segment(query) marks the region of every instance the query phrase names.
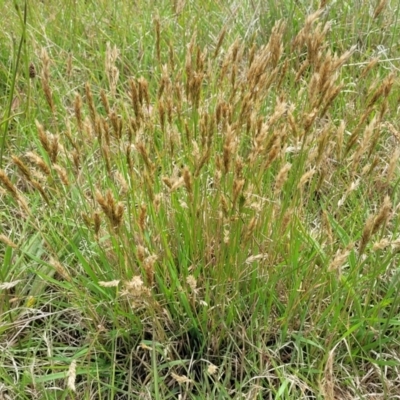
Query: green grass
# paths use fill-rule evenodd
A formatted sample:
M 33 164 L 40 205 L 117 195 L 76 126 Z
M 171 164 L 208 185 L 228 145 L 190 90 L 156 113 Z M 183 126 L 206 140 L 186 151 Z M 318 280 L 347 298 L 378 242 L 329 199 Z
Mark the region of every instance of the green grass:
M 41 399 L 329 399 L 394 398 L 399 395 L 399 268 L 398 167 L 400 130 L 397 122 L 399 90 L 396 64 L 398 60 L 398 4 L 389 0 L 381 11 L 375 2 L 332 2 L 316 15 L 320 2 L 252 1 L 218 5 L 213 1 L 116 1 L 26 2 L 0 2 L 4 23 L 0 38 L 0 165 L 0 394 L 2 398 Z

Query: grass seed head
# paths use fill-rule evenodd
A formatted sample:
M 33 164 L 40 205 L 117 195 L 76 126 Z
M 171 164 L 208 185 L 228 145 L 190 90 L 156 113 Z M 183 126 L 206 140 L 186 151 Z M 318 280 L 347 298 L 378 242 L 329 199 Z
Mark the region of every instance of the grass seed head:
M 49 176 L 51 173 L 50 169 L 43 159 L 35 153 L 33 152 L 27 152 L 26 155 L 27 158 L 33 163 L 47 176 Z
M 279 194 L 281 191 L 287 179 L 289 171 L 290 171 L 292 165 L 290 163 L 286 163 L 280 170 L 277 175 L 275 182 L 275 186 L 274 191 L 275 195 Z
M 50 155 L 51 153 L 51 145 L 48 137 L 46 133 L 45 132 L 43 125 L 41 125 L 36 119 L 35 123 L 38 131 L 39 139 L 45 151 Z
M 76 117 L 79 132 L 82 132 L 83 127 L 82 110 L 82 99 L 79 93 L 77 92 L 76 91 L 74 103 L 74 107 L 75 119 Z
M 28 167 L 20 158 L 14 155 L 11 157 L 13 162 L 18 168 L 24 177 L 29 181 L 33 180 L 32 179 L 32 176 L 30 171 Z
M 145 271 L 146 277 L 146 284 L 151 287 L 154 283 L 155 270 L 154 266 L 156 261 L 158 257 L 155 255 L 151 255 L 147 257 L 146 257 L 143 262 L 143 266 Z
M 59 165 L 55 164 L 53 164 L 53 168 L 57 171 L 59 177 L 64 186 L 69 186 L 69 181 L 67 172 L 64 168 Z
M 9 193 L 15 200 L 19 200 L 20 196 L 16 188 L 12 182 L 10 180 L 4 171 L 5 170 L 0 170 L 0 181 Z
M 375 9 L 373 14 L 373 18 L 376 19 L 378 18 L 386 6 L 387 4 L 387 0 L 380 0 Z
M 377 215 L 374 219 L 372 228 L 371 235 L 374 235 L 382 225 L 386 224 L 389 219 L 391 215 L 392 204 L 389 196 L 385 196 L 383 203 Z
M 0 241 L 4 243 L 6 245 L 12 248 L 16 249 L 18 247 L 17 244 L 16 244 L 6 236 L 4 234 L 0 234 Z
M 75 381 L 76 383 L 76 367 L 77 363 L 76 360 L 73 360 L 70 365 L 68 371 L 67 375 L 68 379 L 67 384 L 68 389 L 72 391 L 72 392 L 76 392 Z

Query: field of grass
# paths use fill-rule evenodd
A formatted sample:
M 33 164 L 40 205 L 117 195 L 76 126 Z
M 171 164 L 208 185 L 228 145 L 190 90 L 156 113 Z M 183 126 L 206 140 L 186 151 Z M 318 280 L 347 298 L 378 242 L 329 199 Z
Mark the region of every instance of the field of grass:
M 0 0 L 3 27 L 0 34 L 0 241 L 0 399 L 352 399 L 400 399 L 400 276 L 399 159 L 400 155 L 399 90 L 399 6 L 396 0 L 319 1 L 103 0 L 34 1 Z

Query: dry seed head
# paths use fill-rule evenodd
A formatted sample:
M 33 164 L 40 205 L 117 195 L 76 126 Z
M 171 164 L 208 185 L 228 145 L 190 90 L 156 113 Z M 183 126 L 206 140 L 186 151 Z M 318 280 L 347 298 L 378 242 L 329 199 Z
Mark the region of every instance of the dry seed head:
M 392 72 L 384 79 L 383 88 L 384 86 L 383 91 L 384 97 L 387 98 L 390 92 L 395 80 L 396 75 Z
M 274 191 L 275 195 L 279 194 L 283 187 L 287 179 L 289 171 L 290 171 L 292 164 L 288 163 L 286 163 L 280 170 L 276 178 Z
M 318 72 L 314 72 L 310 80 L 308 87 L 308 93 L 310 100 L 310 102 L 314 108 L 318 99 L 320 82 L 320 75 Z
M 350 253 L 354 246 L 354 244 L 352 243 L 343 250 L 341 252 L 339 249 L 334 258 L 331 262 L 328 267 L 328 271 L 332 272 L 333 271 L 339 271 L 342 266 L 347 259 Z
M 314 109 L 313 111 L 309 113 L 304 116 L 304 133 L 307 133 L 311 127 L 315 120 L 318 114 L 318 109 Z
M 44 130 L 44 127 L 36 120 L 35 119 L 35 123 L 38 130 L 39 138 L 40 141 L 43 147 L 48 154 L 52 153 L 51 152 L 51 145 L 49 140 Z
M 371 59 L 371 60 L 362 71 L 361 75 L 360 76 L 359 80 L 362 81 L 365 77 L 377 64 L 379 60 L 378 56 Z
M 0 242 L 2 242 L 6 245 L 12 248 L 16 249 L 18 246 L 6 236 L 4 234 L 0 234 Z
M 136 248 L 137 256 L 138 260 L 141 262 L 145 261 L 146 251 L 145 247 L 139 244 Z
M 171 375 L 172 377 L 179 385 L 192 383 L 193 381 L 191 379 L 184 375 L 180 375 L 176 374 L 173 372 L 171 372 Z
M 380 108 L 379 117 L 378 116 L 379 121 L 382 121 L 385 114 L 388 112 L 389 108 L 389 99 L 387 98 L 385 98 L 382 103 Z
M 175 178 L 170 189 L 170 192 L 172 192 L 185 185 L 185 181 L 183 176 L 182 176 L 178 178 Z M 165 181 L 164 181 L 165 183 L 167 182 Z
M 224 216 L 227 217 L 229 212 L 228 205 L 228 203 L 225 196 L 222 193 L 220 199 L 220 200 L 222 211 Z
M 164 133 L 165 129 L 165 115 L 166 117 L 165 111 L 164 104 L 161 100 L 158 104 L 159 117 L 161 128 L 161 129 Z
M 67 384 L 68 389 L 72 391 L 72 392 L 76 392 L 75 382 L 76 380 L 76 360 L 73 360 L 70 365 L 68 371 L 67 375 L 68 379 Z
M 114 280 L 112 281 L 100 281 L 98 282 L 99 286 L 104 287 L 117 287 L 119 285 L 120 281 L 121 280 Z
M 297 187 L 300 189 L 310 180 L 315 173 L 316 172 L 314 168 L 312 168 L 312 169 L 303 174 L 301 178 Z
M 141 107 L 139 99 L 139 94 L 137 85 L 133 78 L 129 80 L 130 88 L 131 101 L 133 109 L 134 109 L 135 115 L 137 119 L 141 119 L 142 115 L 141 111 Z
M 79 132 L 82 132 L 83 127 L 82 110 L 82 99 L 79 93 L 77 92 L 76 91 L 74 105 L 75 119 L 76 117 Z
M 43 187 L 40 183 L 35 180 L 32 180 L 31 183 L 35 189 L 39 192 L 45 201 L 47 205 L 50 205 L 50 202 L 48 197 Z
M 173 183 L 169 177 L 164 177 L 166 176 L 162 177 L 162 180 L 167 187 L 172 190 Z
M 59 176 L 61 181 L 65 186 L 69 186 L 69 181 L 68 177 L 67 172 L 64 168 L 56 164 L 53 164 L 53 168 L 57 171 L 58 176 Z
M 225 140 L 223 150 L 223 158 L 224 172 L 225 174 L 229 172 L 229 169 L 230 163 L 235 147 L 234 139 L 232 130 L 230 126 L 228 124 L 227 129 L 227 130 L 225 134 Z
M 377 155 L 376 154 L 373 160 L 370 165 L 365 167 L 366 168 L 365 173 L 363 170 L 363 174 L 365 174 L 365 176 L 370 176 L 378 165 L 379 165 L 381 161 L 381 157 Z
M 253 233 L 256 227 L 257 223 L 257 217 L 252 217 L 247 226 L 246 227 L 245 232 L 245 236 L 244 240 L 247 241 Z
M 391 213 L 392 204 L 389 196 L 385 196 L 385 198 L 377 216 L 375 217 L 371 233 L 372 235 L 376 233 L 380 227 L 386 223 L 390 217 Z
M 309 66 L 309 62 L 307 58 L 301 65 L 298 69 L 295 77 L 295 81 L 296 83 L 300 81 L 305 71 L 308 67 Z
M 101 152 L 103 160 L 104 160 L 106 168 L 108 173 L 111 173 L 111 165 L 109 149 L 108 145 L 105 143 L 104 143 L 101 148 L 102 152 Z
M 210 362 L 207 368 L 207 373 L 210 375 L 215 375 L 217 373 L 218 369 L 219 368 L 215 365 L 211 363 Z
M 383 238 L 378 242 L 374 243 L 373 248 L 374 251 L 382 250 L 390 246 L 391 242 L 389 239 L 385 238 Z
M 106 146 L 110 146 L 110 134 L 109 125 L 105 118 L 101 118 L 100 121 L 101 121 L 100 124 L 101 128 L 98 131 L 98 141 L 101 142 L 101 139 L 104 138 L 105 144 Z M 87 127 L 89 131 L 90 129 L 90 124 L 85 124 Z
M 380 14 L 381 14 L 383 10 L 386 6 L 387 4 L 387 0 L 380 0 L 380 1 L 377 5 L 374 11 L 373 17 L 374 19 L 378 18 Z
M 106 46 L 105 65 L 105 69 L 107 77 L 109 82 L 111 94 L 114 98 L 116 92 L 116 88 L 119 76 L 119 72 L 118 68 L 116 68 L 115 64 L 119 56 L 119 51 L 115 44 L 112 48 L 109 42 L 107 42 Z
M 137 144 L 136 142 L 136 147 L 139 152 L 140 153 L 145 164 L 149 172 L 152 173 L 154 169 L 154 166 L 150 160 L 146 149 L 143 143 L 142 142 L 138 142 Z
M 105 89 L 101 89 L 100 93 L 101 101 L 105 110 L 107 115 L 111 114 L 110 113 L 110 107 L 108 99 L 105 91 L 103 90 Z
M 38 167 L 44 174 L 48 176 L 51 172 L 50 169 L 41 157 L 36 154 L 37 153 L 31 152 L 27 152 L 26 155 L 26 157 Z
M 114 132 L 114 136 L 118 139 L 122 138 L 121 137 L 122 127 L 122 120 L 121 116 L 116 113 L 115 111 L 111 111 L 109 115 L 109 118 L 113 127 Z
M 282 40 L 283 34 L 285 27 L 285 22 L 281 20 L 276 22 L 272 30 L 269 41 L 267 47 L 269 48 L 272 65 L 273 69 L 277 66 L 280 58 L 283 52 L 283 44 Z
M 324 9 L 320 9 L 315 12 L 307 17 L 304 25 L 295 38 L 292 45 L 294 48 L 299 47 L 300 47 L 307 44 L 307 40 L 312 32 L 311 31 L 312 25 L 320 16 L 323 13 Z
M 70 282 L 71 281 L 71 277 L 69 273 L 62 264 L 58 261 L 50 257 L 49 264 L 53 266 L 57 273 L 64 279 Z
M 161 204 L 161 203 L 163 199 L 163 194 L 161 193 L 159 193 L 154 196 L 153 205 L 157 213 L 159 211 Z
M 4 171 L 5 170 L 0 170 L 0 181 L 3 185 L 5 188 L 15 200 L 19 200 L 20 198 L 20 196 L 16 188 L 13 184 L 9 179 Z
M 264 169 L 265 169 L 269 168 L 272 163 L 279 157 L 281 149 L 281 145 L 279 140 L 275 143 L 268 154 L 268 158 L 265 163 L 264 165 Z
M 138 81 L 139 99 L 142 105 L 144 101 L 149 109 L 150 105 L 150 98 L 148 84 L 147 80 L 142 76 L 138 79 Z
M 334 70 L 336 70 L 346 63 L 351 56 L 353 55 L 357 48 L 357 45 L 353 45 L 351 48 L 344 53 L 337 59 L 335 61 L 333 67 Z
M 193 192 L 192 181 L 192 177 L 188 168 L 189 167 L 184 167 L 183 172 L 183 177 L 186 189 L 190 196 L 192 196 Z
M 343 83 L 340 84 L 336 86 L 333 86 L 329 89 L 324 97 L 325 104 L 324 107 L 320 113 L 320 118 L 324 117 L 328 109 L 331 105 L 335 98 L 338 96 L 344 85 Z
M 289 63 L 290 65 L 289 59 L 286 59 L 283 64 L 280 70 L 279 75 L 279 79 L 276 84 L 277 90 L 279 90 L 280 89 L 289 69 Z
M 197 282 L 194 276 L 193 275 L 189 275 L 186 279 L 186 281 L 193 293 L 196 293 L 197 291 Z
M 154 280 L 155 270 L 154 265 L 157 260 L 158 257 L 155 255 L 150 255 L 144 259 L 143 264 L 145 270 L 146 276 L 146 282 L 148 286 L 152 286 L 154 284 Z
M 110 220 L 111 218 L 111 209 L 114 205 L 114 203 L 111 192 L 110 195 L 112 200 L 112 204 L 110 206 L 108 198 L 107 197 L 103 197 L 100 191 L 96 190 L 96 199 L 103 211 Z M 109 190 L 107 194 L 110 192 Z
M 230 239 L 230 232 L 229 228 L 224 228 L 223 237 L 223 242 L 227 245 L 229 245 Z
M 160 39 L 160 19 L 159 15 L 156 15 L 153 21 L 154 23 L 155 30 L 156 36 L 156 53 L 158 62 L 161 63 L 161 58 Z
M 372 215 L 370 216 L 369 216 L 364 227 L 362 234 L 361 241 L 360 239 L 359 254 L 361 255 L 364 251 L 366 246 L 370 239 L 372 235 L 372 231 L 374 224 L 374 216 Z
M 116 181 L 120 186 L 120 191 L 121 195 L 125 195 L 128 193 L 129 187 L 123 175 L 118 171 L 117 170 L 114 174 Z
M 59 145 L 58 136 L 56 135 L 51 135 L 50 138 L 50 158 L 52 163 L 56 163 L 59 150 Z
M 127 291 L 128 292 L 124 294 L 134 298 L 147 297 L 151 294 L 150 293 L 149 289 L 145 287 L 142 278 L 139 276 L 133 276 L 133 277 L 130 281 L 126 282 L 125 283 L 125 287 Z
M 226 27 L 225 25 L 219 35 L 217 43 L 215 48 L 213 57 L 216 58 L 221 47 L 226 34 Z
M 113 214 L 113 219 L 112 223 L 114 228 L 118 230 L 121 226 L 123 221 L 124 207 L 123 203 L 119 202 L 118 202 L 116 206 L 115 210 Z
M 32 178 L 31 173 L 29 169 L 26 165 L 21 159 L 16 156 L 13 155 L 12 158 L 13 163 L 17 166 L 20 171 L 25 177 L 28 181 L 31 181 Z
M 368 109 L 374 105 L 381 96 L 385 97 L 385 99 L 388 95 L 394 82 L 394 75 L 391 73 L 386 77 L 378 88 L 374 93 L 369 102 L 368 101 L 367 109 Z M 370 89 L 369 92 L 370 94 Z

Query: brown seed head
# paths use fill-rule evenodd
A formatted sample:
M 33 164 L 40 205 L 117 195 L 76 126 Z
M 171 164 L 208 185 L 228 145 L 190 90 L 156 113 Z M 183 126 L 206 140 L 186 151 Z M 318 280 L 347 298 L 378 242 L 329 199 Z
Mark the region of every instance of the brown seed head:
M 20 196 L 16 188 L 12 182 L 10 180 L 6 174 L 3 170 L 0 170 L 0 181 L 3 185 L 5 188 L 15 200 L 18 200 Z
M 12 158 L 13 163 L 16 165 L 25 178 L 29 181 L 32 179 L 31 173 L 29 169 L 26 165 L 21 159 L 16 156 L 13 155 Z
M 32 80 L 33 79 L 36 77 L 36 70 L 35 65 L 31 62 L 29 66 L 29 76 Z

